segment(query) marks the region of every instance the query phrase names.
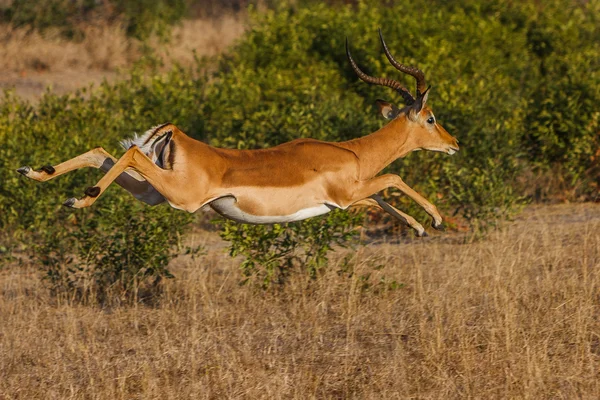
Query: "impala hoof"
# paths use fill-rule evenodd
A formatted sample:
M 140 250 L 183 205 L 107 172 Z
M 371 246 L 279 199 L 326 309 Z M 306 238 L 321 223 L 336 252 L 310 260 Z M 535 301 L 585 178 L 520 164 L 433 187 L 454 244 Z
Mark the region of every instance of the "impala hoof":
M 55 169 L 53 166 L 49 165 L 45 165 L 40 168 L 40 170 L 50 175 L 54 174 L 55 173 Z
M 443 223 L 436 224 L 436 223 L 434 220 L 431 225 L 433 228 L 439 231 L 445 231 L 445 227 Z
M 72 208 L 75 208 L 74 205 L 77 200 L 76 198 L 68 198 L 63 204 L 64 206 Z
M 420 237 L 427 237 L 429 236 L 427 232 L 425 231 L 423 231 L 423 232 L 419 234 L 418 232 L 417 236 Z
M 95 186 L 93 187 L 89 187 L 84 191 L 85 195 L 93 198 L 97 197 L 100 193 L 101 191 L 100 187 Z
M 25 176 L 27 176 L 31 170 L 32 169 L 28 166 L 25 166 L 18 168 L 16 171 L 21 174 Z

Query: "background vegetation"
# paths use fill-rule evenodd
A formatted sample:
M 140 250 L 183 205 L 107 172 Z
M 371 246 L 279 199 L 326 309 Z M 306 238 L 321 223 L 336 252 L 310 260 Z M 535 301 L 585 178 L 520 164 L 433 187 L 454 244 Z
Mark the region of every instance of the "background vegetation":
M 573 199 L 597 200 L 599 183 L 600 101 L 599 57 L 600 51 L 600 1 L 577 2 L 566 0 L 511 2 L 466 0 L 459 2 L 360 2 L 349 4 L 306 2 L 270 4 L 260 12 L 251 12 L 250 30 L 220 57 L 199 59 L 192 65 L 175 67 L 166 74 L 155 69 L 161 62 L 148 54 L 124 81 L 65 96 L 46 94 L 36 106 L 7 93 L 0 105 L 0 166 L 4 177 L 0 184 L 0 228 L 19 239 L 4 247 L 31 245 L 49 236 L 60 247 L 55 230 L 69 232 L 65 240 L 89 232 L 89 221 L 95 221 L 96 235 L 111 235 L 122 228 L 113 223 L 143 209 L 146 220 L 165 231 L 177 220 L 175 234 L 180 235 L 190 217 L 162 206 L 149 210 L 138 204 L 122 208 L 125 192 L 115 186 L 101 199 L 105 206 L 74 212 L 61 209 L 63 199 L 79 193 L 101 175 L 97 172 L 80 171 L 42 185 L 35 185 L 14 173 L 15 167 L 59 162 L 99 145 L 119 156 L 118 140 L 169 120 L 191 135 L 218 147 L 263 148 L 303 136 L 335 141 L 352 139 L 372 132 L 384 124 L 375 111 L 374 100 L 380 96 L 399 103 L 399 97 L 386 88 L 370 86 L 358 81 L 345 59 L 344 40 L 348 37 L 358 63 L 370 74 L 396 77 L 412 88 L 413 82 L 393 69 L 382 55 L 376 32 L 381 27 L 396 58 L 423 69 L 433 86 L 430 101 L 439 121 L 461 141 L 461 152 L 453 157 L 423 152 L 411 156 L 389 167 L 417 190 L 435 201 L 445 214 L 458 216 L 477 232 L 514 213 L 525 198 L 543 200 L 555 195 Z M 165 32 L 193 9 L 195 4 L 177 0 L 124 2 L 95 3 L 55 0 L 47 2 L 15 2 L 3 9 L 4 20 L 42 30 L 57 24 L 76 40 L 75 22 L 100 11 L 124 22 L 129 33 L 142 39 L 153 32 Z M 269 227 L 237 228 L 225 222 L 233 248 L 251 234 L 254 239 L 272 237 L 265 245 L 269 249 L 288 231 Z M 350 216 L 335 223 L 321 222 L 334 238 L 338 229 L 345 232 L 354 217 Z M 396 204 L 424 221 L 425 213 L 401 197 Z M 136 236 L 145 228 L 140 225 L 129 233 Z M 153 251 L 169 251 L 157 243 Z M 104 218 L 107 206 L 113 218 Z
M 0 85 L 17 80 L 28 87 L 34 77 L 54 76 L 56 84 L 98 74 L 110 80 L 98 87 L 60 96 L 57 86 L 32 102 L 24 101 L 18 88 L 5 94 L 0 105 L 0 399 L 171 398 L 600 398 L 600 303 L 600 204 L 572 204 L 599 198 L 599 0 L 493 1 L 456 0 L 287 2 L 240 0 L 149 1 L 0 0 Z M 78 171 L 39 185 L 16 174 L 16 167 L 60 162 L 99 145 L 119 157 L 119 140 L 168 120 L 197 138 L 219 146 L 256 149 L 303 136 L 339 141 L 367 134 L 383 125 L 373 105 L 376 98 L 401 101 L 390 89 L 369 86 L 357 80 L 345 61 L 344 38 L 348 35 L 356 60 L 369 73 L 396 77 L 412 88 L 415 83 L 388 66 L 376 37 L 379 26 L 398 59 L 422 67 L 433 87 L 429 101 L 441 123 L 460 140 L 461 151 L 452 157 L 430 153 L 415 153 L 389 167 L 439 206 L 452 231 L 417 239 L 377 214 L 332 213 L 297 224 L 267 227 L 215 221 L 218 231 L 203 218 L 163 206 L 146 207 L 115 185 L 90 209 L 74 211 L 60 205 L 100 179 L 98 170 Z M 427 215 L 393 191 L 385 196 L 427 225 Z M 521 209 L 523 202 L 535 202 L 503 229 L 488 229 Z M 364 243 L 345 250 L 339 246 L 354 244 L 359 225 Z

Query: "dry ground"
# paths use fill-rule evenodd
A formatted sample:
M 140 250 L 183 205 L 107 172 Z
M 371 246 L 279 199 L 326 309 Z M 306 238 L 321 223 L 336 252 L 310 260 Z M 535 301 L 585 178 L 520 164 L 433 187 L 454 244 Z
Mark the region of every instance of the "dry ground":
M 65 39 L 57 31 L 47 30 L 43 34 L 23 28 L 15 28 L 9 25 L 0 25 L 0 71 L 0 89 L 14 89 L 20 97 L 36 102 L 48 87 L 55 93 L 63 94 L 107 80 L 112 81 L 119 79 L 142 56 L 141 43 L 126 36 L 123 26 L 100 23 L 95 25 L 87 25 L 81 28 L 85 35 L 83 40 L 77 42 Z M 152 53 L 164 61 L 166 69 L 177 63 L 181 65 L 188 65 L 193 62 L 195 56 L 212 56 L 222 51 L 242 35 L 246 28 L 247 17 L 242 14 L 232 15 L 224 14 L 221 18 L 186 20 L 172 29 L 170 43 L 164 43 L 155 38 L 149 42 Z
M 518 221 L 480 241 L 465 244 L 450 232 L 424 240 L 395 244 L 374 244 L 354 250 L 352 278 L 339 273 L 343 251 L 334 256 L 326 276 L 311 285 L 296 279 L 283 294 L 266 293 L 238 285 L 237 263 L 223 255 L 222 249 L 214 249 L 196 261 L 181 259 L 173 269 L 178 279 L 169 281 L 159 306 L 118 307 L 110 309 L 54 303 L 37 280 L 33 268 L 14 267 L 0 272 L 0 399 L 52 399 L 299 398 L 411 398 L 434 399 L 471 398 L 527 398 L 600 399 L 600 204 L 529 207 Z M 374 284 L 384 277 L 404 284 L 396 290 L 380 290 L 385 284 L 365 288 L 363 276 L 369 273 Z

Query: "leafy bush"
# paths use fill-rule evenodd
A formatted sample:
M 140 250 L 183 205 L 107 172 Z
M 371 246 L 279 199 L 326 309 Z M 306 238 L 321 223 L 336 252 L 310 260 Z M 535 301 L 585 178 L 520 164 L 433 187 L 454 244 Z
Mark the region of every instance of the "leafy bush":
M 78 293 L 87 299 L 94 293 L 102 302 L 109 292 L 121 298 L 131 298 L 140 288 L 160 277 L 168 276 L 167 263 L 174 255 L 173 244 L 178 242 L 192 216 L 165 206 L 151 207 L 137 203 L 128 193 L 114 184 L 93 208 L 75 211 L 66 209 L 60 205 L 68 197 L 81 195 L 83 190 L 101 177 L 101 173 L 92 169 L 76 171 L 42 184 L 30 181 L 15 173 L 15 166 L 28 164 L 34 166 L 58 163 L 100 145 L 117 157 L 124 151 L 118 148 L 118 141 L 166 120 L 166 113 L 177 124 L 177 113 L 167 111 L 180 109 L 188 123 L 195 121 L 187 113 L 196 108 L 196 93 L 201 92 L 203 78 L 186 80 L 184 85 L 174 83 L 184 75 L 183 70 L 174 70 L 170 75 L 143 80 L 140 71 L 133 72 L 130 81 L 111 86 L 105 84 L 88 97 L 84 92 L 70 96 L 59 96 L 47 94 L 35 108 L 8 93 L 0 107 L 0 140 L 2 144 L 0 166 L 6 178 L 0 181 L 0 227 L 13 232 L 25 247 L 37 242 L 36 257 L 44 266 L 45 275 L 55 293 Z M 185 107 L 178 107 L 177 102 L 185 102 Z M 186 123 L 179 123 L 183 129 L 187 129 Z M 156 103 L 145 99 L 160 99 Z
M 317 279 L 320 269 L 326 266 L 328 260 L 327 253 L 335 246 L 345 246 L 357 233 L 354 227 L 362 218 L 360 214 L 350 213 L 336 210 L 323 217 L 313 218 L 300 222 L 283 225 L 277 224 L 269 226 L 265 225 L 244 225 L 229 221 L 223 222 L 220 237 L 230 242 L 229 250 L 231 257 L 240 256 L 245 257 L 240 266 L 244 277 L 242 284 L 254 279 L 262 288 L 267 288 L 273 284 L 284 284 L 293 272 L 303 271 L 310 279 Z
M 572 187 L 578 187 L 578 194 L 590 198 L 597 198 L 600 185 L 600 152 L 600 112 L 597 106 L 600 100 L 600 1 L 591 1 L 586 8 L 571 7 L 564 10 L 558 2 L 551 3 L 545 13 L 541 13 L 530 27 L 528 33 L 528 44 L 537 58 L 535 62 L 541 78 L 533 88 L 531 98 L 527 108 L 526 120 L 527 132 L 524 138 L 529 153 L 528 157 L 534 167 L 544 170 L 551 170 L 560 165 Z
M 399 173 L 408 184 L 436 203 L 444 214 L 457 213 L 479 231 L 516 212 L 523 196 L 515 190 L 514 182 L 530 169 L 564 170 L 570 183 L 589 199 L 598 195 L 600 117 L 595 107 L 599 100 L 600 0 L 579 3 L 568 0 L 511 3 L 495 0 L 483 4 L 474 0 L 447 3 L 439 0 L 386 3 L 367 1 L 351 6 L 330 6 L 321 3 L 299 2 L 254 15 L 250 31 L 219 59 L 199 62 L 193 69 L 176 68 L 166 75 L 144 77 L 144 71 L 135 70 L 127 81 L 70 96 L 47 95 L 34 107 L 9 94 L 0 105 L 0 167 L 5 178 L 0 183 L 0 226 L 15 231 L 26 246 L 30 234 L 61 225 L 70 239 L 74 234 L 63 211 L 56 213 L 64 199 L 78 193 L 100 176 L 96 171 L 76 172 L 39 186 L 14 174 L 16 166 L 59 162 L 99 145 L 114 153 L 122 137 L 169 120 L 192 136 L 218 146 L 238 148 L 263 148 L 303 136 L 335 141 L 364 136 L 384 125 L 373 105 L 380 96 L 399 103 L 400 98 L 387 88 L 371 86 L 360 82 L 349 67 L 344 52 L 344 39 L 348 36 L 356 59 L 364 70 L 372 75 L 397 77 L 411 88 L 415 83 L 392 68 L 382 54 L 376 31 L 381 26 L 392 52 L 400 61 L 422 67 L 433 86 L 429 102 L 442 125 L 460 140 L 461 151 L 453 157 L 429 152 L 415 153 L 391 165 L 385 172 Z M 284 280 L 289 267 L 279 261 L 294 242 L 309 242 L 314 226 L 323 226 L 326 238 L 343 238 L 351 221 L 336 216 L 275 228 L 226 225 L 225 237 L 232 242 L 231 252 L 250 257 L 244 269 L 269 282 Z M 413 203 L 401 196 L 394 204 L 422 220 L 427 216 Z M 126 196 L 121 189 L 111 188 L 101 199 L 107 206 Z M 100 206 L 73 214 L 84 220 L 100 213 Z M 258 271 L 258 252 L 251 249 L 254 242 L 259 243 L 265 269 Z M 150 209 L 144 218 L 160 221 L 160 209 Z
M 165 206 L 154 209 L 139 206 L 128 199 L 117 199 L 115 204 L 104 202 L 99 205 L 95 213 L 73 221 L 74 226 L 69 229 L 49 229 L 38 239 L 40 244 L 35 247 L 35 258 L 39 262 L 45 279 L 53 294 L 94 303 L 128 302 L 155 298 L 160 292 L 159 284 L 162 278 L 173 278 L 167 267 L 169 262 L 180 252 L 180 239 L 185 227 L 191 218 L 189 214 L 178 213 Z

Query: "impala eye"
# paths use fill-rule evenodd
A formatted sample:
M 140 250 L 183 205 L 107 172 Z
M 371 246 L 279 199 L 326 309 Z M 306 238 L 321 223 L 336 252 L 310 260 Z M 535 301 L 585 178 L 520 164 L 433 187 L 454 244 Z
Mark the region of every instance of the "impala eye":
M 432 124 L 436 123 L 435 122 L 435 121 L 434 117 L 430 117 L 427 121 L 427 123 Z

